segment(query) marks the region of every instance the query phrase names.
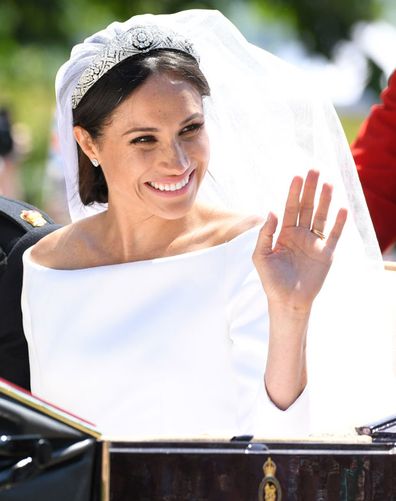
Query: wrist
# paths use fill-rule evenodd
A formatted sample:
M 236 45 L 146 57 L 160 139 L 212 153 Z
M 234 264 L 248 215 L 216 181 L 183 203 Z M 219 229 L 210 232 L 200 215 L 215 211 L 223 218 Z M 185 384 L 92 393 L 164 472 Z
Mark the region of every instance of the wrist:
M 268 311 L 269 315 L 270 347 L 273 348 L 278 347 L 280 351 L 284 351 L 285 342 L 296 353 L 302 354 L 305 350 L 306 338 L 310 316 L 311 309 L 298 307 L 293 304 L 289 304 L 274 302 L 276 303 L 269 303 Z
M 312 303 L 297 303 L 293 301 L 276 301 L 268 299 L 268 308 L 270 315 L 280 315 L 287 318 L 289 317 L 304 320 L 309 318 L 311 311 L 312 307 Z

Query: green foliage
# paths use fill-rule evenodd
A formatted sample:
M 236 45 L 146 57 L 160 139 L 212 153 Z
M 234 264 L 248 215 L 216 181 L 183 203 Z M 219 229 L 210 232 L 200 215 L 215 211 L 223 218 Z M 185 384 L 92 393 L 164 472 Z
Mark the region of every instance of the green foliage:
M 111 0 L 72 0 L 1 0 L 0 9 L 0 44 L 11 40 L 18 44 L 32 43 L 42 46 L 48 46 L 48 44 L 71 45 L 83 36 L 100 28 L 116 19 L 121 21 L 129 18 L 133 15 L 149 12 L 154 14 L 163 13 L 171 13 L 190 8 L 222 8 L 226 10 L 228 2 L 224 0 L 205 0 L 201 1 L 187 0 Z
M 331 55 L 332 50 L 340 39 L 348 39 L 351 27 L 358 21 L 375 19 L 378 15 L 382 4 L 381 0 L 253 0 L 253 2 L 263 14 L 277 15 L 287 20 L 293 24 L 299 36 L 307 48 L 313 52 L 319 52 L 327 56 Z
M 60 0 L 36 0 L 32 1 L 18 0 L 2 0 L 0 7 L 0 17 L 4 32 L 0 34 L 11 36 L 18 43 L 36 43 L 42 45 L 52 41 L 58 37 L 63 30 L 62 15 L 62 7 L 64 2 Z
M 340 115 L 340 120 L 342 125 L 349 144 L 351 144 L 356 137 L 360 127 L 365 117 L 361 115 L 357 115 L 353 114 L 354 115 Z
M 23 161 L 20 167 L 25 200 L 41 206 L 41 181 L 46 162 L 48 147 L 50 126 L 55 102 L 54 85 L 56 70 L 67 55 L 67 51 L 55 47 L 45 48 L 32 44 L 19 45 L 10 43 L 6 58 L 2 52 L 0 79 L 0 106 L 6 106 L 9 110 L 14 123 L 22 123 L 28 128 L 31 138 L 31 149 L 23 157 Z

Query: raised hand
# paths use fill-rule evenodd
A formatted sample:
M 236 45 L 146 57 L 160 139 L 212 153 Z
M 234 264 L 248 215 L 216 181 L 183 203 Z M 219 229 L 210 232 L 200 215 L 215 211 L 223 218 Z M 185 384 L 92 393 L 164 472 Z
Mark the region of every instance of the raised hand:
M 326 239 L 324 232 L 332 195 L 332 186 L 328 184 L 323 185 L 316 212 L 314 206 L 314 201 L 318 183 L 319 173 L 314 170 L 310 170 L 307 175 L 305 181 L 300 177 L 295 177 L 291 184 L 287 200 L 281 229 L 275 245 L 273 241 L 278 222 L 275 215 L 271 213 L 261 230 L 253 256 L 253 260 L 262 282 L 270 304 L 278 304 L 296 310 L 309 311 L 313 301 L 321 288 L 331 265 L 334 252 L 345 223 L 347 215 L 347 209 L 339 209 L 334 225 Z

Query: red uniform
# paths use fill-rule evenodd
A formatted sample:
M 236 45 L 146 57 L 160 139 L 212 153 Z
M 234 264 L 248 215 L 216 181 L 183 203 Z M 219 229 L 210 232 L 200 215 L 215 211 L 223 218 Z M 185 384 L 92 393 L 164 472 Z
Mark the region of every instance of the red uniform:
M 396 241 L 396 70 L 390 78 L 388 86 L 381 94 L 381 103 L 372 107 L 370 114 L 361 127 L 357 137 L 351 146 L 352 151 L 373 223 L 382 252 L 390 245 Z

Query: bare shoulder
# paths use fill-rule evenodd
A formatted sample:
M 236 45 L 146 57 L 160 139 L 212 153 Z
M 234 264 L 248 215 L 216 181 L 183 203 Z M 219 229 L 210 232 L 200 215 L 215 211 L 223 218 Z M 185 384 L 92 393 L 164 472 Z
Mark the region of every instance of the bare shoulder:
M 58 229 L 42 238 L 32 247 L 30 255 L 31 260 L 35 263 L 49 268 L 58 269 L 75 269 L 84 267 L 84 257 L 87 253 L 89 238 L 89 223 L 85 220 L 70 224 Z
M 235 215 L 225 226 L 225 241 L 229 241 L 235 238 L 249 230 L 264 223 L 264 219 L 262 217 L 255 215 L 242 216 Z
M 264 219 L 257 215 L 250 215 L 219 211 L 215 210 L 208 213 L 208 217 L 209 221 L 206 227 L 210 229 L 212 244 L 213 245 L 224 243 L 232 240 L 240 235 L 256 226 L 264 224 Z

